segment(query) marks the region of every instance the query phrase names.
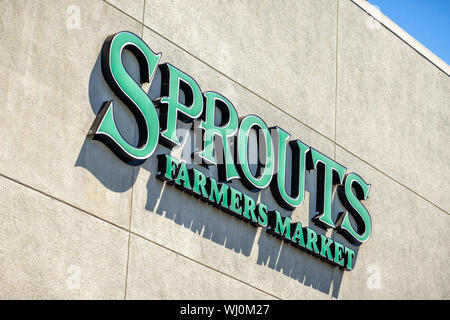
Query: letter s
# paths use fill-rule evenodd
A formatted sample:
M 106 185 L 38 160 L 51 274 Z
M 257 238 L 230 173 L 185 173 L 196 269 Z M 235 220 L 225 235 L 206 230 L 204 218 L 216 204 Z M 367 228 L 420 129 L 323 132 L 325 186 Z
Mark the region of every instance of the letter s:
M 341 202 L 348 211 L 348 212 L 341 213 L 337 220 L 337 231 L 343 235 L 350 242 L 355 245 L 359 245 L 367 241 L 371 235 L 372 225 L 371 218 L 368 211 L 360 201 L 364 200 L 369 196 L 370 185 L 365 182 L 360 176 L 354 173 L 350 173 L 345 178 L 344 185 L 338 187 L 338 195 Z M 357 224 L 357 230 L 354 230 L 349 218 L 349 212 L 352 216 Z
M 138 125 L 139 137 L 137 146 L 133 146 L 126 141 L 119 132 L 115 123 L 113 109 L 113 100 L 104 103 L 89 131 L 88 137 L 102 142 L 107 146 L 123 161 L 130 165 L 138 165 L 144 162 L 155 151 L 159 137 L 159 119 L 155 108 L 150 98 L 126 71 L 122 61 L 122 50 L 127 49 L 138 59 L 141 83 L 150 82 L 153 77 L 161 55 L 153 52 L 140 37 L 130 32 L 120 32 L 106 38 L 102 48 L 101 59 L 102 72 L 105 80 L 113 91 L 125 104 L 133 114 Z

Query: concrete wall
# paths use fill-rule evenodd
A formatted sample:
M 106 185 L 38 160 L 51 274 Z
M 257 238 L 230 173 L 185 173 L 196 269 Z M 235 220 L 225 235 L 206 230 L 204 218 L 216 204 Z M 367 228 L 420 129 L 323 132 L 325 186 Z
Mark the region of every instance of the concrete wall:
M 78 1 L 1 0 L 0 93 L 0 200 L 0 298 L 96 298 L 297 299 L 450 298 L 449 246 L 450 174 L 450 82 L 448 70 L 393 31 L 392 26 L 376 23 L 366 11 L 364 1 L 336 0 L 256 1 L 196 1 L 138 0 Z M 365 202 L 373 221 L 373 237 L 358 249 L 355 270 L 346 273 L 292 247 L 155 179 L 157 154 L 169 151 L 162 146 L 140 167 L 126 166 L 105 145 L 85 137 L 103 101 L 114 98 L 100 71 L 99 53 L 105 37 L 124 29 L 140 35 L 155 52 L 162 52 L 162 58 L 194 77 L 203 91 L 216 90 L 230 99 L 240 115 L 259 114 L 270 125 L 280 125 L 297 138 L 346 166 L 349 172 L 357 172 L 372 186 L 370 198 Z M 308 174 L 305 203 L 291 214 L 293 219 L 317 229 L 310 221 L 315 212 L 315 172 Z M 132 117 L 116 98 L 118 125 L 127 138 L 137 140 L 137 129 Z M 136 64 L 131 56 L 125 56 L 129 73 L 137 75 Z M 269 190 L 261 192 L 261 199 L 277 208 Z M 339 234 L 328 231 L 327 235 L 347 244 Z M 156 96 L 158 81 L 151 86 L 149 96 Z M 239 182 L 232 182 L 237 189 L 245 190 Z M 339 208 L 339 201 L 334 201 L 335 214 Z

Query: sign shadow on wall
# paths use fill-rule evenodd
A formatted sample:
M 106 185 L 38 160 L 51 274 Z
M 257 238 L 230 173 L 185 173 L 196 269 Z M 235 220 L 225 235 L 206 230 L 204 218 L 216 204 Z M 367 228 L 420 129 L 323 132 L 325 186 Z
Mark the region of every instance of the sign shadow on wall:
M 96 177 L 105 187 L 115 192 L 124 192 L 130 189 L 134 185 L 135 181 L 133 171 L 138 171 L 140 167 L 133 167 L 128 165 L 123 162 L 102 143 L 89 139 L 86 137 L 83 142 L 80 152 L 75 163 L 75 167 L 83 167 Z M 110 88 L 104 79 L 101 69 L 101 54 L 99 54 L 90 75 L 88 90 L 89 99 L 93 114 L 94 119 L 104 102 L 114 99 L 115 106 L 114 111 L 114 116 L 120 133 L 131 143 L 137 144 L 138 139 L 137 126 L 132 114 L 118 98 Z M 139 79 L 139 71 L 137 62 L 134 56 L 125 51 L 123 60 L 127 70 L 134 79 Z M 89 129 L 90 128 L 86 128 L 86 134 Z
M 179 122 L 179 135 L 184 146 L 171 150 L 159 144 L 154 154 L 140 166 L 129 166 L 117 158 L 104 144 L 86 138 L 81 147 L 75 166 L 84 168 L 97 178 L 106 188 L 115 192 L 125 192 L 135 184 L 141 170 L 145 170 L 148 175 L 146 186 L 147 194 L 145 208 L 136 208 L 136 210 L 145 210 L 145 214 L 155 214 L 170 220 L 200 236 L 246 257 L 256 257 L 257 264 L 274 270 L 304 285 L 337 298 L 344 274 L 342 270 L 266 233 L 264 228 L 258 233 L 258 229 L 171 186 L 157 179 L 157 154 L 170 153 L 179 159 L 185 159 L 189 167 L 195 167 L 210 176 L 217 177 L 217 166 L 206 167 L 196 164 L 190 164 L 193 144 L 191 126 Z M 88 91 L 89 99 L 93 113 L 93 120 L 104 102 L 113 99 L 115 104 L 114 110 L 116 123 L 121 133 L 128 142 L 137 144 L 138 138 L 137 126 L 133 116 L 107 85 L 102 74 L 99 54 L 91 73 Z M 326 231 L 314 225 L 311 220 L 316 214 L 316 200 L 317 176 L 314 169 L 306 174 L 306 194 L 305 201 L 299 209 L 292 212 L 279 208 L 268 187 L 259 193 L 248 192 L 239 181 L 232 181 L 230 185 L 267 204 L 271 210 L 277 209 L 284 216 L 290 216 L 293 222 L 299 221 L 320 234 L 326 235 Z M 133 55 L 124 51 L 123 61 L 126 69 L 135 80 L 139 80 L 138 64 Z M 160 96 L 161 76 L 158 70 L 149 88 L 145 88 L 152 100 Z M 333 212 L 337 215 L 342 208 L 336 195 L 333 199 Z M 355 262 L 357 261 L 358 247 L 350 246 L 355 252 Z M 333 229 L 332 238 L 338 236 Z

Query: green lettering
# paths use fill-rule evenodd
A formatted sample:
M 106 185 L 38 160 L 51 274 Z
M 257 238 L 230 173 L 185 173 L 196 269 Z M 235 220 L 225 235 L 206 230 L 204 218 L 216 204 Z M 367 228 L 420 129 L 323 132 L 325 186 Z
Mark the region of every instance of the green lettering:
M 294 233 L 291 240 L 294 244 L 297 244 L 303 247 L 305 246 L 303 231 L 302 224 L 299 222 L 295 223 L 291 225 L 296 229 L 294 229 Z
M 238 117 L 237 112 L 231 102 L 219 93 L 210 91 L 204 93 L 205 101 L 204 119 L 199 126 L 203 131 L 203 149 L 198 155 L 208 164 L 218 164 L 219 174 L 220 180 L 227 181 L 239 177 L 235 167 L 229 139 L 236 134 L 238 126 Z M 220 110 L 222 115 L 221 124 L 216 126 L 215 121 L 216 107 Z M 215 138 L 220 138 L 222 150 L 215 150 L 216 157 L 213 156 Z
M 319 250 L 317 244 L 318 237 L 315 231 L 307 227 L 306 229 L 307 231 L 307 241 L 306 248 L 310 251 L 316 254 L 319 254 Z
M 224 209 L 228 209 L 228 192 L 229 186 L 225 184 L 218 184 L 216 180 L 214 178 L 210 177 L 207 183 L 209 191 L 210 189 L 210 194 L 209 201 L 213 204 L 217 206 L 221 206 Z M 219 187 L 220 185 L 220 189 L 219 191 Z
M 350 242 L 355 245 L 359 245 L 368 240 L 371 234 L 371 218 L 367 210 L 360 201 L 365 199 L 369 196 L 370 185 L 365 182 L 360 176 L 354 173 L 350 173 L 345 177 L 344 187 L 338 187 L 338 195 L 341 202 L 348 212 L 345 212 L 339 216 L 337 224 L 338 226 L 337 231 L 343 235 Z M 357 226 L 357 232 L 350 223 L 349 213 L 352 215 L 356 222 Z
M 310 148 L 311 152 L 310 154 L 312 159 L 312 166 L 317 169 L 317 202 L 316 202 L 318 214 L 313 218 L 313 222 L 323 228 L 334 228 L 335 226 L 332 217 L 331 208 L 333 185 L 342 183 L 346 168 L 312 148 Z
M 167 181 L 172 182 L 177 171 L 178 167 L 178 160 L 174 158 L 168 154 L 162 154 L 157 156 L 158 160 L 158 171 L 157 178 L 163 181 Z
M 140 83 L 151 82 L 158 63 L 162 54 L 155 54 L 140 37 L 130 32 L 120 32 L 106 38 L 102 48 L 101 61 L 103 76 L 110 87 L 129 109 L 135 117 L 138 127 L 139 137 L 138 144 L 134 146 L 127 142 L 120 133 L 115 123 L 113 110 L 114 100 L 105 102 L 101 108 L 88 133 L 89 138 L 103 142 L 108 147 L 123 161 L 131 165 L 140 165 L 155 151 L 159 137 L 159 124 L 157 112 L 150 98 L 126 71 L 122 59 L 122 53 L 125 49 L 130 51 L 138 60 L 140 71 Z
M 193 183 L 192 192 L 196 195 L 208 199 L 208 194 L 206 188 L 207 179 L 204 173 L 194 168 L 189 170 L 190 179 L 194 182 Z
M 258 218 L 258 222 L 261 227 L 266 227 L 268 224 L 268 206 L 263 203 L 259 203 L 257 206 Z
M 254 226 L 258 221 L 255 215 L 256 204 L 254 199 L 246 194 L 245 193 L 243 194 L 244 200 L 243 217 L 245 217 L 247 221 L 251 221 Z
M 342 257 L 343 251 L 344 246 L 341 244 L 335 241 L 334 244 L 335 251 L 334 260 L 335 263 L 341 266 L 344 266 L 344 258 Z
M 230 187 L 230 203 L 229 210 L 233 213 L 240 215 L 242 214 L 242 209 L 241 205 L 242 197 L 242 193 L 232 187 Z
M 283 218 L 280 213 L 276 209 L 275 211 L 271 211 L 269 214 L 269 227 L 267 231 L 277 237 L 281 238 L 283 237 L 287 239 L 287 240 L 291 240 L 291 231 L 290 227 L 291 223 L 291 219 L 288 217 Z
M 264 121 L 256 115 L 248 115 L 241 120 L 239 129 L 238 138 L 237 154 L 238 160 L 236 164 L 241 177 L 242 183 L 250 190 L 254 191 L 259 189 L 263 189 L 270 184 L 274 170 L 274 162 L 273 147 L 270 133 Z M 258 178 L 254 176 L 250 169 L 248 155 L 248 139 L 250 131 L 253 127 L 258 128 L 258 150 L 259 149 L 258 153 L 261 154 L 261 150 L 265 149 L 265 156 L 262 162 L 260 158 L 260 167 L 264 167 L 264 169 Z M 265 144 L 261 146 L 260 141 L 264 140 Z M 265 138 L 263 139 L 259 139 L 261 135 Z
M 330 247 L 333 243 L 333 240 L 323 235 L 320 235 L 321 240 L 320 251 L 320 255 L 325 258 L 326 258 L 331 261 L 333 261 L 333 258 L 332 253 Z
M 188 122 L 199 117 L 203 110 L 203 97 L 200 88 L 194 79 L 169 63 L 159 65 L 162 76 L 161 98 L 156 99 L 155 102 L 160 109 L 161 143 L 169 147 L 181 144 L 176 133 L 177 124 L 177 120 Z M 183 104 L 180 101 L 180 92 L 184 92 L 185 100 Z
M 353 259 L 355 256 L 355 252 L 351 249 L 347 247 L 345 247 L 346 263 L 346 269 L 350 271 L 353 269 L 353 262 L 352 264 Z
M 179 166 L 178 171 L 177 177 L 175 180 L 175 184 L 181 186 L 186 189 L 189 190 L 191 190 L 191 183 L 190 183 L 188 171 L 185 162 L 181 162 Z M 180 182 L 183 181 L 183 183 Z
M 309 147 L 298 140 L 290 141 L 289 144 L 292 150 L 292 164 L 291 195 L 286 190 L 286 173 L 287 143 L 290 136 L 289 133 L 278 127 L 273 127 L 272 132 L 274 133 L 275 149 L 278 149 L 277 166 L 276 172 L 270 186 L 275 199 L 279 205 L 286 209 L 291 210 L 301 205 L 304 199 L 306 166 L 306 158 Z

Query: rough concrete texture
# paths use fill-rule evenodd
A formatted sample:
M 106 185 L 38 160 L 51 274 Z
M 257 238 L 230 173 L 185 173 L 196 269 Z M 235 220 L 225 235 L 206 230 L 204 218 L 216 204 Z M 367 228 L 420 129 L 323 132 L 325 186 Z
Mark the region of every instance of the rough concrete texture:
M 231 295 L 235 299 L 273 299 L 272 296 L 258 290 L 200 264 L 132 234 L 130 245 L 129 275 L 127 285 L 127 299 L 230 299 Z
M 378 28 L 382 25 L 389 30 L 399 37 L 403 41 L 414 49 L 427 60 L 447 74 L 450 75 L 450 66 L 418 41 L 401 28 L 384 14 L 379 7 L 371 5 L 369 1 L 365 0 L 350 0 L 357 5 L 366 12 L 373 17 L 368 23 L 368 25 Z
M 369 15 L 349 1 L 341 1 L 339 6 L 338 79 L 336 138 L 337 143 L 433 203 L 445 211 L 450 212 L 450 196 L 443 190 L 450 179 L 450 150 L 449 146 L 450 128 L 450 93 L 449 76 L 432 64 L 385 27 L 374 27 Z
M 173 1 L 160 0 L 146 2 L 144 23 L 150 28 L 215 68 L 243 86 L 263 97 L 270 102 L 330 138 L 334 138 L 334 113 L 336 65 L 336 1 L 323 0 L 277 1 L 227 1 L 226 4 L 220 1 Z
M 144 4 L 145 0 L 135 0 L 131 1 L 127 0 L 108 0 L 106 2 L 129 15 L 135 19 L 141 22 L 143 22 L 143 16 Z
M 448 231 L 450 227 L 450 220 L 448 215 L 407 189 L 387 177 L 342 149 L 338 148 L 336 159 L 341 163 L 345 163 L 348 167 L 349 172 L 364 172 L 364 180 L 371 182 L 370 198 L 364 203 L 371 214 L 373 225 L 373 232 L 371 238 L 359 248 L 356 266 L 352 272 L 345 272 L 341 282 L 340 298 L 349 299 L 448 299 L 450 295 L 450 275 L 448 271 L 448 245 L 450 238 Z M 345 241 L 338 233 L 334 239 Z
M 253 1 L 231 2 L 225 6 L 220 1 L 48 1 L 29 1 L 1 1 L 0 92 L 0 149 L 0 219 L 0 298 L 122 298 L 137 299 L 232 298 L 253 299 L 450 298 L 448 267 L 449 189 L 450 77 L 385 27 L 374 28 L 368 14 L 349 0 Z M 273 237 L 156 179 L 157 154 L 166 153 L 190 161 L 191 132 L 188 125 L 179 123 L 179 135 L 184 137 L 184 147 L 171 150 L 159 145 L 154 155 L 138 168 L 125 165 L 102 143 L 86 139 L 86 134 L 103 102 L 114 99 L 116 121 L 121 132 L 130 142 L 137 142 L 136 121 L 108 87 L 102 76 L 99 55 L 105 37 L 123 29 L 137 33 L 156 52 L 162 52 L 162 62 L 169 62 L 195 78 L 203 91 L 219 91 L 232 102 L 241 116 L 253 113 L 264 119 L 269 126 L 276 125 L 362 176 L 372 186 L 369 200 L 364 202 L 373 219 L 372 239 L 358 248 L 355 269 L 346 273 Z M 331 230 L 325 233 L 311 222 L 316 206 L 317 175 L 314 170 L 307 174 L 304 205 L 292 212 L 280 209 L 268 189 L 252 194 L 236 180 L 231 185 L 313 229 L 349 246 L 348 242 Z M 124 52 L 124 65 L 135 80 L 139 80 L 136 58 Z M 148 94 L 152 98 L 157 98 L 161 79 L 158 72 Z M 216 168 L 193 165 L 209 175 L 217 176 Z M 343 209 L 336 197 L 333 203 L 334 215 Z
M 45 3 L 38 1 L 5 1 L 2 5 L 2 16 L 1 23 L 2 37 L 7 37 L 0 48 L 0 70 L 4 76 L 0 81 L 0 104 L 4 106 L 1 114 L 0 139 L 0 172 L 6 175 L 72 204 L 123 227 L 128 227 L 129 221 L 133 169 L 120 161 L 104 146 L 86 139 L 87 132 L 103 102 L 113 94 L 104 83 L 97 60 L 103 41 L 107 35 L 122 30 L 128 30 L 141 33 L 141 25 L 102 1 L 83 1 L 71 8 L 73 1 L 54 1 Z M 127 121 L 123 127 L 128 136 L 134 136 L 134 121 Z M 78 12 L 80 19 L 79 29 L 74 20 Z
M 128 239 L 128 233 L 123 230 L 31 189 L 0 176 L 0 213 L 2 220 L 0 227 L 0 284 L 0 299 L 123 299 L 125 286 Z

